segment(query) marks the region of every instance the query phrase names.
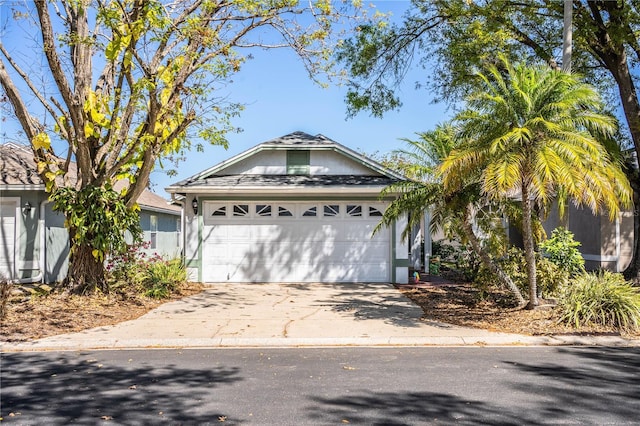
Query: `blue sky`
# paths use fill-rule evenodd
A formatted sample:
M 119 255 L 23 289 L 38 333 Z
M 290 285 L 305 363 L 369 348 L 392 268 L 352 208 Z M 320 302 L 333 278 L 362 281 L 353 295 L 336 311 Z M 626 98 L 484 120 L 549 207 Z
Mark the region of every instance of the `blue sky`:
M 192 151 L 185 161 L 179 164 L 177 176 L 169 177 L 161 171 L 155 171 L 151 177 L 153 191 L 165 196 L 163 189 L 170 184 L 193 175 L 228 158 L 265 141 L 296 131 L 303 131 L 314 135 L 320 133 L 350 148 L 365 153 L 388 152 L 405 146 L 400 138 L 413 137 L 416 132 L 432 129 L 438 123 L 446 120 L 449 113 L 443 104 L 432 104 L 432 97 L 426 88 L 415 90 L 415 83 L 425 71 L 416 69 L 406 80 L 399 93 L 404 104 L 399 111 L 389 112 L 381 119 L 371 117 L 366 112 L 346 120 L 345 87 L 322 88 L 311 81 L 302 65 L 292 52 L 284 50 L 257 51 L 254 59 L 246 63 L 229 88 L 232 100 L 246 104 L 246 108 L 233 123 L 245 131 L 241 133 L 228 135 L 229 145 L 227 150 L 218 146 L 205 146 L 204 153 Z M 408 5 L 409 1 L 377 1 L 372 3 L 382 12 L 393 11 L 394 19 L 399 19 Z
M 438 123 L 446 120 L 449 114 L 445 106 L 432 104 L 432 95 L 425 88 L 415 90 L 415 81 L 425 79 L 424 70 L 416 69 L 409 75 L 399 92 L 403 105 L 399 111 L 389 112 L 381 119 L 371 117 L 366 112 L 347 120 L 344 99 L 346 87 L 333 86 L 325 89 L 311 81 L 301 62 L 290 49 L 261 50 L 254 52 L 254 59 L 245 63 L 241 71 L 233 77 L 233 83 L 227 89 L 230 101 L 245 104 L 245 110 L 232 123 L 244 132 L 228 134 L 229 146 L 227 150 L 219 146 L 206 145 L 203 153 L 192 150 L 177 167 L 178 175 L 171 177 L 161 170 L 154 171 L 151 176 L 152 191 L 166 197 L 165 187 L 197 173 L 265 141 L 296 131 L 303 131 L 314 135 L 320 133 L 359 152 L 368 153 L 385 153 L 404 146 L 399 138 L 411 138 L 418 132 L 431 129 Z M 393 12 L 392 20 L 400 20 L 410 1 L 398 0 L 363 2 L 373 5 L 382 12 Z M 2 143 L 19 137 L 17 131 L 19 126 L 10 118 L 1 124 L 0 135 Z M 13 23 L 8 5 L 0 0 L 0 19 L 11 27 Z M 6 35 L 11 35 L 11 28 L 6 28 Z

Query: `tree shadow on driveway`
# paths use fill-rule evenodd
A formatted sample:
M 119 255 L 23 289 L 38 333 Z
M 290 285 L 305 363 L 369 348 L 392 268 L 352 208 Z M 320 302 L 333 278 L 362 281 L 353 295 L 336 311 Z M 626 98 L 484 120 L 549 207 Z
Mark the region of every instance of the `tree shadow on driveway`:
M 349 313 L 357 320 L 381 320 L 387 324 L 402 327 L 419 327 L 425 324 L 420 320 L 423 313 L 421 309 L 392 285 L 387 283 L 347 283 L 345 284 L 320 284 L 330 287 L 329 293 L 330 297 L 318 301 L 315 306 L 327 307 L 336 312 Z

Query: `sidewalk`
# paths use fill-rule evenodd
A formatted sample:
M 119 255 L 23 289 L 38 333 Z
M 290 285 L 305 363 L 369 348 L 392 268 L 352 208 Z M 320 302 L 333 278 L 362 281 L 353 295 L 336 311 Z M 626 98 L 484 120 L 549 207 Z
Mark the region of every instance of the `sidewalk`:
M 583 336 L 530 336 L 500 333 L 421 320 L 422 311 L 390 284 L 317 284 L 215 284 L 199 294 L 160 306 L 140 318 L 115 325 L 50 337 L 30 342 L 2 344 L 2 351 L 62 350 L 147 348 L 290 347 L 317 346 L 459 346 L 472 345 L 493 346 L 516 345 L 581 345 L 640 346 L 640 341 L 633 341 L 614 336 L 593 337 Z

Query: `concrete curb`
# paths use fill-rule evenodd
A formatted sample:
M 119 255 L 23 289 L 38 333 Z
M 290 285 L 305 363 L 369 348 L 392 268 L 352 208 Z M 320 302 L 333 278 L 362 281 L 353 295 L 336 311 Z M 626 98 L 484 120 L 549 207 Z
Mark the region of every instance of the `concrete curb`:
M 63 336 L 48 338 L 30 342 L 12 343 L 3 342 L 1 352 L 8 352 L 103 350 L 143 349 L 202 348 L 234 348 L 305 347 L 396 347 L 463 346 L 505 346 L 596 346 L 619 347 L 640 347 L 640 340 L 630 340 L 615 336 L 538 336 L 499 335 L 495 336 L 466 336 L 455 337 L 449 336 L 417 338 L 390 337 L 380 338 L 199 338 L 145 339 L 87 339 L 81 342 L 67 339 Z

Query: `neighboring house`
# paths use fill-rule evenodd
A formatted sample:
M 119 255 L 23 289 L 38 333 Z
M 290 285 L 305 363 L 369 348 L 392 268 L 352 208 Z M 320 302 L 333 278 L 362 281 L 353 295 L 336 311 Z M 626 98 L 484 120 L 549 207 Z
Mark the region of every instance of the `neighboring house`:
M 380 200 L 380 190 L 404 177 L 322 135 L 312 136 L 301 131 L 260 144 L 232 158 L 167 188 L 173 199 L 183 205 L 184 253 L 191 279 L 206 282 L 383 282 L 407 283 L 409 263 L 407 244 L 401 241 L 400 236 L 406 220 L 372 234 L 390 200 Z
M 579 208 L 570 203 L 566 210 L 564 217 L 560 217 L 557 207 L 552 208 L 547 218 L 541 222 L 547 236 L 550 237 L 553 230 L 561 226 L 573 233 L 574 237 L 581 245 L 578 249 L 585 261 L 585 269 L 589 271 L 605 269 L 615 272 L 623 272 L 632 260 L 634 239 L 634 224 L 633 209 L 624 209 L 612 222 L 606 214 L 594 215 L 589 208 Z M 510 242 L 517 247 L 523 248 L 523 241 L 521 231 L 512 224 L 508 224 L 508 237 Z
M 22 282 L 40 282 L 51 283 L 62 280 L 66 275 L 68 267 L 69 239 L 65 228 L 63 215 L 52 210 L 43 182 L 37 173 L 35 161 L 29 148 L 11 143 L 0 145 L 0 275 L 12 280 L 18 280 Z M 145 191 L 138 200 L 141 209 L 140 218 L 144 240 L 149 243 L 148 253 L 156 253 L 169 257 L 179 256 L 181 251 L 180 209 L 171 205 L 158 195 Z
M 567 210 L 566 217 L 560 218 L 556 209 L 542 224 L 548 236 L 557 226 L 563 226 L 573 233 L 575 240 L 581 243 L 579 249 L 585 261 L 586 270 L 593 270 L 604 268 L 616 272 L 622 272 L 629 264 L 632 258 L 634 239 L 633 231 L 634 225 L 633 210 L 623 210 L 619 216 L 612 222 L 607 215 L 595 215 L 587 208 L 577 208 L 572 205 Z

